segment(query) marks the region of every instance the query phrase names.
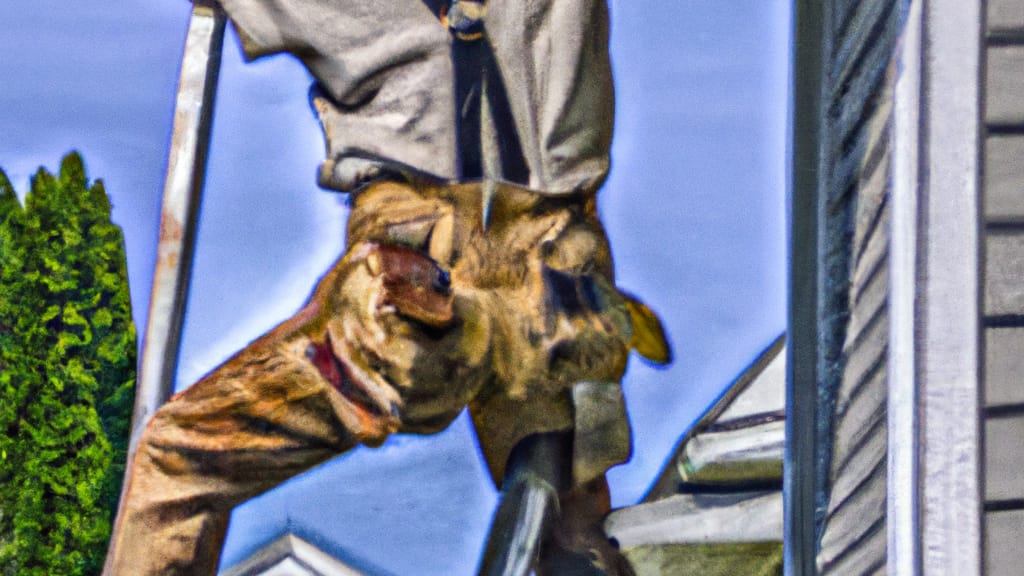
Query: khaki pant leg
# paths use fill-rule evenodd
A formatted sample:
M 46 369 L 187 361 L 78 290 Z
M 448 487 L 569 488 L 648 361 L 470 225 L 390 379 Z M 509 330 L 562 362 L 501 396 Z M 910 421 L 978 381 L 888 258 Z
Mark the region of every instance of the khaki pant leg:
M 367 302 L 392 295 L 386 278 L 397 275 L 386 264 L 368 265 L 371 258 L 408 264 L 402 253 L 387 259 L 379 247 L 362 245 L 337 263 L 319 283 L 310 302 L 296 315 L 246 348 L 157 411 L 139 441 L 114 533 L 105 573 L 131 576 L 155 574 L 214 575 L 232 507 L 359 443 L 377 445 L 399 428 L 400 395 L 377 375 L 365 373 L 367 363 L 345 332 L 353 327 L 388 330 L 375 324 L 378 315 Z M 394 282 L 392 288 L 400 291 L 408 289 Z
M 106 574 L 214 574 L 232 507 L 357 444 L 378 445 L 398 429 L 424 433 L 440 430 L 454 418 L 487 377 L 486 352 L 473 344 L 487 339 L 488 321 L 473 299 L 452 295 L 444 271 L 422 253 L 406 247 L 370 242 L 354 242 L 347 253 L 320 281 L 309 303 L 293 317 L 250 345 L 157 411 L 140 439 L 107 561 Z
M 109 567 L 110 573 L 122 575 L 176 574 L 201 575 L 215 573 L 231 510 L 236 505 L 333 456 L 353 447 L 359 440 L 344 420 L 341 395 L 293 355 L 302 351 L 292 349 L 302 338 L 256 342 L 198 383 L 174 398 L 157 412 L 144 431 L 133 461 L 131 478 L 115 534 L 116 543 Z

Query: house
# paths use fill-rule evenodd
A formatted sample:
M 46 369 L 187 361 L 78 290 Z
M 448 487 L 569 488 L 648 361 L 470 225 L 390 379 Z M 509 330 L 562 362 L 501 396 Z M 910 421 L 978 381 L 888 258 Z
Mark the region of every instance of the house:
M 788 321 L 784 479 L 784 561 L 786 575 L 910 574 L 1011 575 L 1022 573 L 1024 528 L 1024 324 L 1024 0 L 932 0 L 796 0 L 794 14 L 793 132 L 790 219 L 790 316 Z M 749 544 L 766 514 L 732 492 L 724 505 L 693 496 L 721 479 L 700 472 L 719 468 L 700 439 L 719 425 L 703 420 L 687 436 L 646 503 L 613 513 L 606 526 L 641 573 L 716 572 L 717 563 L 685 563 L 702 537 L 718 546 L 730 538 Z M 728 517 L 741 511 L 748 522 L 730 526 Z
M 1024 389 L 1020 375 L 1024 336 L 1024 2 L 1017 0 L 866 0 L 798 0 L 795 4 L 789 351 L 785 532 L 787 574 L 1019 574 L 1024 552 L 1018 544 L 1024 534 L 1024 478 L 1018 473 L 1024 457 Z
M 286 533 L 273 542 L 257 551 L 245 560 L 223 572 L 223 576 L 360 576 L 364 574 L 294 534 Z
M 786 363 L 785 338 L 780 336 L 728 387 L 722 395 L 683 436 L 665 468 L 641 504 L 613 511 L 605 522 L 606 534 L 617 542 L 639 576 L 668 574 L 737 575 L 766 576 L 781 574 L 783 525 L 782 485 L 784 448 Z

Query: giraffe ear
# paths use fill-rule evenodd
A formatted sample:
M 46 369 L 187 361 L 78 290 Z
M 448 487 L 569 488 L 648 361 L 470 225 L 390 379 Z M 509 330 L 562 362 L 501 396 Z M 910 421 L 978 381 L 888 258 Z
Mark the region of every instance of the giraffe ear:
M 660 319 L 647 305 L 627 293 L 623 293 L 626 302 L 626 306 L 632 325 L 632 334 L 629 344 L 631 348 L 636 350 L 641 356 L 654 363 L 661 365 L 666 365 L 672 362 L 672 352 Z

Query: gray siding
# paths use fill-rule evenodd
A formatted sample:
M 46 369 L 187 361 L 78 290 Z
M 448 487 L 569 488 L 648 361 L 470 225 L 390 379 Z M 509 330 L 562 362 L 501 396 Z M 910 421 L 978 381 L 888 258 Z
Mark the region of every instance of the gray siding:
M 993 408 L 1007 408 L 1012 410 L 1014 406 L 1024 405 L 1024 386 L 1021 381 L 1024 377 L 1024 327 L 990 327 L 986 329 L 985 342 L 986 385 L 985 389 L 986 405 Z
M 1024 500 L 1024 483 L 1021 478 L 1021 452 L 1024 447 L 1024 418 L 1014 415 L 995 415 L 988 418 L 985 424 L 985 434 L 987 441 L 985 452 L 986 479 L 985 494 L 985 501 L 999 503 L 1013 503 L 1016 507 L 1016 501 Z
M 987 513 L 985 519 L 986 544 L 987 552 L 985 560 L 985 576 L 1020 576 L 1020 557 L 1021 535 L 1024 531 L 1024 510 L 1009 510 L 1007 511 L 995 511 Z
M 1017 439 L 1024 433 L 1024 395 L 1013 382 L 1023 363 L 1018 338 L 1024 327 L 1024 211 L 1017 175 L 1024 173 L 1024 62 L 1024 0 L 913 3 L 909 0 L 834 0 L 822 3 L 823 15 L 815 13 L 808 0 L 796 2 L 797 103 L 818 105 L 800 87 L 821 80 L 819 124 L 795 122 L 793 259 L 810 267 L 818 281 L 812 288 L 798 265 L 792 268 L 793 295 L 791 331 L 794 353 L 788 391 L 791 450 L 787 462 L 787 502 L 806 501 L 807 470 L 814 469 L 816 566 L 806 567 L 807 508 L 787 504 L 787 543 L 788 571 L 794 574 L 981 573 L 981 467 L 979 374 L 989 373 L 989 398 L 1002 403 L 988 407 L 990 488 L 1002 494 L 986 510 L 1003 513 L 1024 500 L 1024 491 L 1017 492 Z M 981 48 L 983 5 L 998 13 L 999 27 Z M 817 353 L 813 369 L 796 370 L 799 349 Z M 800 436 L 812 419 L 817 424 L 812 451 Z M 812 205 L 807 183 L 795 177 L 806 172 L 818 178 Z M 800 306 L 810 300 L 817 304 L 813 330 Z M 816 404 L 800 399 L 810 382 L 817 386 Z M 795 151 L 814 143 L 819 155 L 801 159 Z M 980 81 L 982 61 L 1002 71 Z M 801 47 L 821 41 L 821 61 Z M 992 531 L 990 543 L 1011 541 L 1004 532 Z M 818 211 L 811 224 L 807 215 L 811 205 Z M 986 341 L 988 365 L 980 365 Z M 984 305 L 984 329 L 977 322 Z
M 1024 549 L 1020 544 L 1024 537 L 1024 474 L 1021 467 L 1024 460 L 1024 0 L 989 0 L 988 19 L 985 118 L 987 130 L 984 146 L 984 233 L 985 257 L 984 278 L 985 404 L 986 408 L 985 437 L 985 571 L 990 576 L 1019 574 L 1024 558 Z
M 1000 222 L 1024 221 L 1024 203 L 1020 200 L 1024 191 L 1024 137 L 1019 134 L 993 134 L 986 139 L 985 152 L 985 216 L 988 221 Z
M 821 413 L 824 418 L 832 417 L 832 429 L 826 432 L 831 453 L 821 541 L 817 561 L 820 574 L 867 574 L 884 571 L 887 557 L 886 528 L 887 393 L 886 370 L 888 350 L 888 268 L 890 216 L 892 101 L 892 58 L 901 23 L 900 2 L 889 0 L 835 3 L 831 22 L 835 33 L 828 81 L 831 108 L 828 112 L 831 156 L 826 192 L 828 199 L 822 223 L 825 233 L 824 322 L 830 325 L 824 345 L 823 379 L 829 403 Z
M 1024 93 L 1024 43 L 1018 46 L 1017 39 L 1008 34 L 1009 38 L 995 37 L 988 49 L 988 73 L 986 81 L 986 120 L 994 126 L 1024 124 L 1024 102 L 1021 97 Z M 1008 43 L 1003 45 L 1003 41 Z
M 1003 31 L 1011 31 L 1024 29 L 1024 3 L 1019 0 L 988 0 L 988 24 L 989 30 L 998 32 Z
M 987 231 L 985 244 L 986 248 L 985 279 L 985 314 L 991 317 L 1012 317 L 1024 314 L 1024 236 L 1023 231 L 1016 226 L 1008 229 L 1002 226 L 990 227 Z

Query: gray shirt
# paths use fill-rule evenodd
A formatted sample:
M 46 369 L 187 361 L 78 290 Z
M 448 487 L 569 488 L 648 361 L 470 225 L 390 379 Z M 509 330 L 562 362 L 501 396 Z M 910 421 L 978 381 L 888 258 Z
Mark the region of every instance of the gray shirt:
M 452 44 L 460 42 L 423 0 L 219 0 L 240 34 L 248 59 L 286 51 L 301 59 L 320 84 L 312 97 L 326 137 L 327 157 L 320 169 L 321 186 L 348 191 L 376 176 L 381 165 L 449 181 L 465 180 L 457 132 L 457 115 L 467 113 L 456 100 Z M 607 175 L 614 109 L 613 90 L 608 51 L 608 18 L 605 0 L 489 0 L 484 18 L 485 42 L 498 71 L 502 90 L 515 134 L 502 134 L 487 118 L 488 106 L 484 103 L 480 145 L 483 155 L 500 148 L 501 139 L 516 138 L 527 173 L 512 176 L 498 167 L 483 171 L 487 179 L 511 181 L 548 195 L 596 189 Z M 496 85 L 492 81 L 483 88 L 485 103 Z

